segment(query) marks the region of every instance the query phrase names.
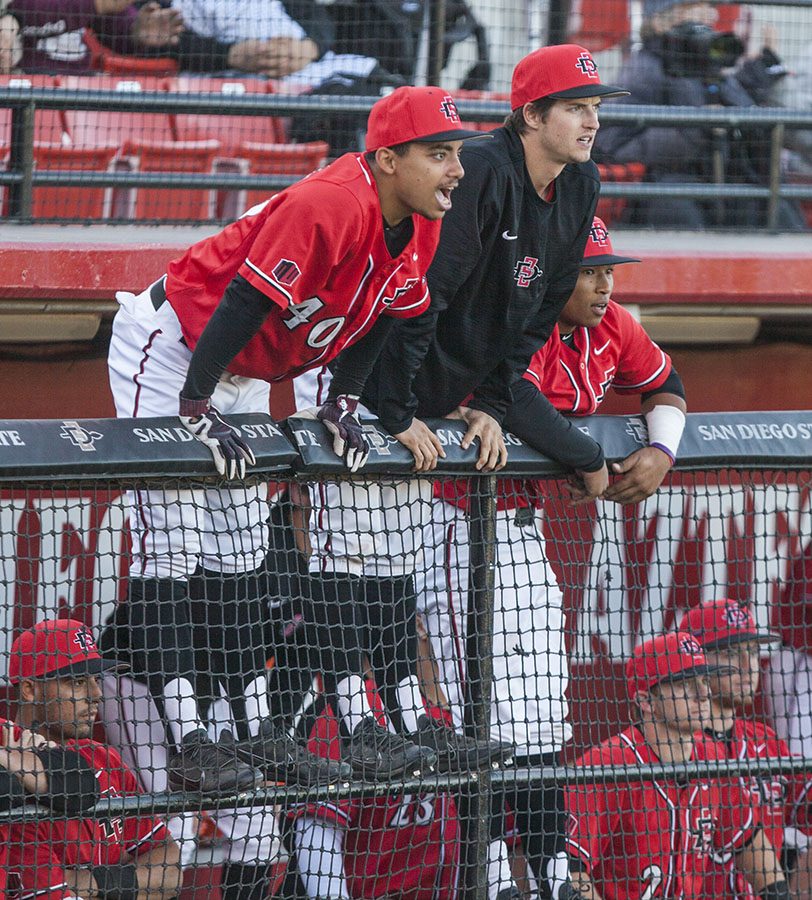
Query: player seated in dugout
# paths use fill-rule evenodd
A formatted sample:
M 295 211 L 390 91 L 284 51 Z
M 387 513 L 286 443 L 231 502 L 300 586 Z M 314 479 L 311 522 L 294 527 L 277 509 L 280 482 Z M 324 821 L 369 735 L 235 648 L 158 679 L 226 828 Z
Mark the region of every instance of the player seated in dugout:
M 573 883 L 581 897 L 593 900 L 629 900 L 652 896 L 694 898 L 719 897 L 719 870 L 742 873 L 752 887 L 752 896 L 773 900 L 790 897 L 789 888 L 760 817 L 758 802 L 739 777 L 713 778 L 701 775 L 695 779 L 591 783 L 587 780 L 569 787 L 567 793 L 568 827 L 567 842 Z M 629 767 L 724 760 L 728 757 L 724 746 L 702 731 L 712 722 L 708 678 L 730 670 L 709 664 L 695 638 L 688 633 L 674 632 L 643 642 L 626 665 L 627 687 L 637 720 L 634 725 L 588 751 L 575 765 Z
M 162 819 L 146 812 L 103 818 L 80 817 L 78 808 L 75 818 L 47 818 L 11 823 L 5 828 L 0 871 L 7 873 L 6 897 L 23 899 L 40 895 L 90 897 L 123 900 L 166 900 L 178 894 L 181 884 L 178 846 L 169 834 Z M 86 783 L 81 796 L 105 799 L 141 794 L 136 780 L 113 749 L 91 739 L 101 693 L 99 683 L 102 672 L 118 665 L 99 657 L 91 630 L 76 620 L 46 620 L 22 633 L 12 645 L 8 677 L 17 690 L 17 721 L 20 727 L 37 733 L 55 753 L 78 755 L 83 762 L 76 767 Z M 88 784 L 95 781 L 94 792 Z

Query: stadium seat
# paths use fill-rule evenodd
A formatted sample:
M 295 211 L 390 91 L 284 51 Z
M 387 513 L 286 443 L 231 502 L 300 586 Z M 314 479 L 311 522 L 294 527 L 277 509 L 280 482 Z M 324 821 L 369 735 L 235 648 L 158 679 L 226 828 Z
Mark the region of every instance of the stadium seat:
M 127 139 L 137 137 L 138 141 L 150 142 L 171 141 L 173 136 L 169 114 L 162 113 L 145 113 L 110 110 L 69 110 L 65 112 L 66 128 L 72 145 L 82 147 L 116 146 L 120 148 Z M 62 76 L 59 82 L 64 90 L 109 90 L 125 93 L 136 93 L 146 91 L 166 91 L 167 80 L 153 76 L 119 77 L 103 74 L 92 76 Z
M 270 116 L 225 116 L 206 114 L 191 114 L 179 113 L 171 117 L 176 140 L 192 140 L 215 139 L 221 143 L 226 154 L 243 142 L 276 143 L 284 141 L 284 126 L 279 118 Z M 181 93 L 210 93 L 219 94 L 226 98 L 248 94 L 264 94 L 272 92 L 267 81 L 256 78 L 234 79 L 186 75 L 180 75 L 168 81 L 169 89 Z M 224 99 L 226 107 L 229 100 Z
M 212 173 L 213 163 L 221 148 L 218 141 L 171 141 L 157 142 L 140 139 L 124 141 L 123 157 L 135 159 L 140 172 L 197 173 Z M 210 189 L 137 188 L 133 218 L 140 220 L 204 220 L 212 218 L 214 213 L 214 191 Z
M 236 151 L 237 156 L 248 161 L 250 174 L 282 174 L 294 176 L 304 176 L 325 165 L 330 146 L 324 140 L 298 144 L 265 144 L 250 142 L 242 143 Z M 267 190 L 245 191 L 243 207 L 247 209 L 266 200 L 273 191 Z
M 645 174 L 645 166 L 641 163 L 634 162 L 622 164 L 598 164 L 599 173 L 602 182 L 641 182 Z M 602 219 L 608 227 L 616 224 L 627 205 L 627 199 L 618 197 L 602 197 L 598 203 L 596 214 Z
M 141 57 L 118 54 L 102 44 L 92 29 L 84 28 L 84 41 L 91 55 L 91 68 L 98 71 L 114 75 L 133 75 L 166 76 L 175 74 L 178 70 L 178 64 L 176 60 L 168 57 Z
M 101 187 L 85 188 L 78 186 L 33 188 L 32 215 L 36 218 L 56 218 L 99 219 L 108 216 L 111 191 Z M 35 168 L 41 170 L 60 170 L 105 171 L 109 169 L 116 151 L 113 147 L 75 148 L 62 145 L 35 144 L 34 159 Z
M 64 113 L 59 110 L 49 110 L 43 109 L 37 111 L 35 115 L 34 138 L 35 142 L 58 144 L 64 142 L 66 129 Z M 59 83 L 57 78 L 47 75 L 29 75 L 0 75 L 0 87 L 17 88 L 56 88 Z M 4 107 L 0 109 L 0 147 L 10 147 L 12 113 L 11 108 Z

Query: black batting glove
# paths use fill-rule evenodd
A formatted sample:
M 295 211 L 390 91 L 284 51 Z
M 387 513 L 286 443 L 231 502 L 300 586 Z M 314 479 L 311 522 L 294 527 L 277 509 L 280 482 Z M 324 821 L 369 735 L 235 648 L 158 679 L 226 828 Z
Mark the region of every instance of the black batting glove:
M 326 402 L 317 412 L 316 417 L 322 421 L 333 436 L 333 449 L 337 456 L 345 460 L 350 472 L 356 472 L 364 466 L 369 456 L 370 447 L 357 414 L 358 397 L 342 394 Z
M 253 452 L 232 427 L 223 420 L 219 412 L 211 406 L 209 400 L 192 400 L 180 396 L 179 418 L 182 424 L 194 437 L 208 448 L 212 455 L 217 472 L 228 480 L 244 479 L 246 470 L 246 463 L 253 465 L 256 461 Z

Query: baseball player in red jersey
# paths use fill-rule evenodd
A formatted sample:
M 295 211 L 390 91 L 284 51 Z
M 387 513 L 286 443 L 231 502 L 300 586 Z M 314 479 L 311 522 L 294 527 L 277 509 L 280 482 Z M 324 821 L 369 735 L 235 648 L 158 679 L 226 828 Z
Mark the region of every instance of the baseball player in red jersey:
M 334 448 L 354 472 L 365 462 L 368 448 L 355 412 L 358 396 L 394 319 L 419 315 L 430 303 L 425 276 L 439 239 L 440 220 L 451 206 L 451 193 L 464 173 L 459 158 L 462 140 L 482 133 L 462 130 L 452 99 L 439 88 L 401 88 L 377 102 L 370 115 L 365 154 L 349 154 L 255 207 L 219 233 L 196 244 L 169 265 L 167 274 L 138 296 L 120 292 L 109 355 L 110 379 L 118 416 L 180 415 L 181 425 L 211 450 L 218 473 L 230 479 L 242 477 L 254 458 L 249 446 L 220 413 L 268 412 L 269 384 L 342 356 L 332 393 L 316 414 L 334 435 Z M 170 784 L 180 787 L 227 790 L 251 786 L 260 777 L 257 766 L 271 778 L 307 783 L 347 778 L 348 766 L 319 761 L 275 730 L 268 714 L 265 650 L 255 638 L 266 615 L 261 565 L 267 550 L 265 485 L 187 490 L 133 492 L 130 497 L 133 552 L 128 599 L 117 614 L 128 635 L 134 666 L 147 673 L 179 752 L 169 761 Z M 208 740 L 196 703 L 191 621 L 208 622 L 212 632 L 212 664 L 228 683 L 238 729 L 237 754 Z M 355 756 L 377 755 L 377 748 L 355 743 Z
M 583 897 L 635 899 L 716 897 L 711 888 L 714 870 L 732 856 L 762 897 L 788 897 L 784 876 L 749 795 L 735 779 L 700 779 L 682 783 L 661 780 L 572 785 L 567 791 L 569 822 L 567 841 L 573 880 Z M 629 766 L 725 759 L 725 749 L 702 732 L 711 717 L 708 676 L 720 670 L 707 662 L 698 643 L 690 634 L 677 632 L 651 639 L 638 647 L 626 668 L 628 690 L 638 714 L 638 723 L 583 755 L 576 766 Z
M 157 900 L 174 897 L 180 889 L 179 849 L 160 818 L 147 814 L 108 818 L 45 819 L 8 825 L 5 863 L 9 894 L 21 900 L 38 896 L 53 900 L 65 897 L 115 897 L 125 900 L 148 896 Z M 103 671 L 115 664 L 100 658 L 91 631 L 80 622 L 65 619 L 43 621 L 20 635 L 12 645 L 8 677 L 17 690 L 17 722 L 67 750 L 77 751 L 93 769 L 100 799 L 141 794 L 136 779 L 113 750 L 91 739 L 100 694 L 99 679 Z
M 750 610 L 731 599 L 721 599 L 693 608 L 681 619 L 680 630 L 691 633 L 702 647 L 709 663 L 726 667 L 728 673 L 710 676 L 711 702 L 711 720 L 708 728 L 713 737 L 727 748 L 730 757 L 736 759 L 779 759 L 791 756 L 790 750 L 771 727 L 747 715 L 755 700 L 760 678 L 760 651 L 762 647 L 778 641 L 781 637 L 768 631 L 759 630 Z M 760 817 L 767 836 L 778 855 L 785 873 L 792 876 L 801 855 L 802 866 L 807 864 L 806 854 L 809 845 L 808 808 L 812 783 L 808 776 L 758 775 L 749 780 L 750 789 L 760 805 Z M 737 884 L 735 869 L 732 878 L 720 886 L 719 897 L 726 888 L 728 893 L 747 895 L 746 885 Z
M 675 457 L 684 424 L 685 403 L 682 383 L 669 358 L 625 308 L 611 300 L 614 266 L 639 261 L 616 253 L 603 222 L 594 217 L 576 285 L 549 340 L 533 357 L 527 374 L 513 389 L 514 402 L 506 417 L 505 427 L 541 451 L 579 471 L 593 471 L 605 465 L 600 446 L 576 427 L 574 417 L 595 413 L 609 388 L 640 394 L 649 427 L 649 445 L 611 467 L 618 477 L 603 495 L 617 502 L 636 502 L 656 491 Z M 515 744 L 517 763 L 537 761 L 551 765 L 571 734 L 566 696 L 569 669 L 564 638 L 563 597 L 548 558 L 536 510 L 542 503 L 536 482 L 501 481 L 497 518 L 496 604 L 494 611 L 494 677 L 492 691 L 491 738 Z M 465 669 L 465 628 L 469 559 L 466 482 L 439 483 L 432 521 L 422 534 L 427 559 L 421 577 L 419 600 L 456 723 L 462 724 Z M 566 874 L 563 840 L 563 794 L 552 786 L 541 796 L 531 796 L 524 848 L 537 870 L 543 871 L 542 888 L 554 897 Z M 528 795 L 507 798 L 512 808 Z M 583 496 L 580 486 L 572 487 L 577 500 Z M 552 825 L 557 809 L 560 829 Z

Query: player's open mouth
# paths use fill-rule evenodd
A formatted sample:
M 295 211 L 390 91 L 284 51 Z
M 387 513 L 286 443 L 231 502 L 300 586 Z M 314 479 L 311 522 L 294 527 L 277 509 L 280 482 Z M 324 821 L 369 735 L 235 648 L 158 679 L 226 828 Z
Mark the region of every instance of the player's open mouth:
M 452 207 L 451 196 L 451 192 L 454 188 L 449 187 L 447 188 L 440 188 L 436 191 L 435 195 L 438 203 L 441 208 L 447 211 Z
M 594 314 L 599 315 L 603 315 L 606 311 L 608 304 L 604 303 L 599 304 L 592 304 L 590 307 Z
M 588 135 L 590 136 L 585 136 L 578 139 L 578 143 L 588 147 L 592 146 L 594 140 L 594 136 Z

